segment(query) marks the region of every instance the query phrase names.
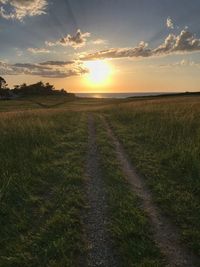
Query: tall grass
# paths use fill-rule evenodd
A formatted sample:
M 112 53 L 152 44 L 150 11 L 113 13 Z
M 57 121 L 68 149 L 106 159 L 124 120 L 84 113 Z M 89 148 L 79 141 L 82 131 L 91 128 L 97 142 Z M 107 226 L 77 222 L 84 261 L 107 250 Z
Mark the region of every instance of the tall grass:
M 174 221 L 180 227 L 183 239 L 196 253 L 200 253 L 200 230 L 199 226 L 200 218 L 200 125 L 200 111 L 199 98 L 170 98 L 170 99 L 134 102 L 118 106 L 110 110 L 107 114 L 113 127 L 128 153 L 131 160 L 141 174 L 145 176 L 146 180 L 153 192 L 155 199 L 165 213 L 169 215 Z
M 150 229 L 151 229 L 146 215 L 142 209 L 139 200 L 136 195 L 135 195 L 122 171 L 116 156 L 115 149 L 101 120 L 97 120 L 97 138 L 98 150 L 100 154 L 100 162 L 103 172 L 103 181 L 105 186 L 108 205 L 108 211 L 109 215 L 108 220 L 108 226 L 114 245 L 117 256 L 118 266 L 125 267 L 160 267 L 165 265 L 165 260 L 160 251 L 153 240 L 153 236 Z
M 84 250 L 83 237 L 80 215 L 80 211 L 83 207 L 84 203 L 83 193 L 84 173 L 84 166 L 85 146 L 87 138 L 85 119 L 84 115 L 73 113 L 67 113 L 60 111 L 54 111 L 48 110 L 23 113 L 1 113 L 0 118 L 0 170 L 1 168 L 0 190 L 0 266 L 78 266 L 80 257 Z

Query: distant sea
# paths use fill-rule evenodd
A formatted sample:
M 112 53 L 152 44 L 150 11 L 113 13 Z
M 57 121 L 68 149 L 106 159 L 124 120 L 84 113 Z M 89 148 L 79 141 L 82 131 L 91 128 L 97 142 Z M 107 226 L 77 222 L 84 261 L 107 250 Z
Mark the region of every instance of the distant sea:
M 127 93 L 76 93 L 76 96 L 80 97 L 91 98 L 115 98 L 120 99 L 131 97 L 136 97 L 149 96 L 153 96 L 162 94 L 166 94 L 163 92 L 152 92 L 138 93 L 140 92 L 134 93 L 136 92 L 132 93 L 131 92 Z

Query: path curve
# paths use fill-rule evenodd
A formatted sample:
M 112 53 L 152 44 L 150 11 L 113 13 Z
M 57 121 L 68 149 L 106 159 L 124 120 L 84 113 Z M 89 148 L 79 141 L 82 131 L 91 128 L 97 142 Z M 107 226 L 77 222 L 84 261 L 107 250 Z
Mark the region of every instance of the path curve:
M 153 230 L 154 239 L 156 243 L 165 257 L 168 263 L 167 267 L 199 267 L 199 259 L 184 246 L 180 242 L 180 237 L 178 229 L 164 216 L 160 213 L 157 207 L 153 202 L 151 192 L 147 188 L 142 178 L 136 172 L 134 168 L 129 161 L 125 151 L 115 135 L 114 134 L 110 126 L 104 117 L 101 117 L 103 123 L 111 140 L 115 147 L 116 151 L 117 158 L 120 163 L 122 169 L 132 187 L 134 191 L 140 199 L 142 203 L 142 207 L 148 216 Z

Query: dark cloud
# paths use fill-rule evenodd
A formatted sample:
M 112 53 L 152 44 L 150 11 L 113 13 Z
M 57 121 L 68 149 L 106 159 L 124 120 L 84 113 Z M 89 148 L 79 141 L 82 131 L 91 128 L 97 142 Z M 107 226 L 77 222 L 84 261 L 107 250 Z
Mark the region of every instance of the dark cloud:
M 55 66 L 61 66 L 70 65 L 75 63 L 75 61 L 48 61 L 40 63 L 40 65 L 44 65 Z
M 23 63 L 18 63 L 11 65 L 13 68 L 27 69 L 31 70 L 38 69 L 43 69 L 41 70 L 46 69 L 51 69 L 50 67 L 46 66 L 41 66 L 41 64 L 37 64 Z
M 70 62 L 72 63 L 66 62 L 61 62 L 55 61 L 51 61 L 49 62 L 45 62 L 37 64 L 25 63 L 7 64 L 9 63 L 0 62 L 0 75 L 21 75 L 21 74 L 38 76 L 52 78 L 64 78 L 74 76 L 79 76 L 84 74 L 88 72 L 88 70 L 79 62 Z

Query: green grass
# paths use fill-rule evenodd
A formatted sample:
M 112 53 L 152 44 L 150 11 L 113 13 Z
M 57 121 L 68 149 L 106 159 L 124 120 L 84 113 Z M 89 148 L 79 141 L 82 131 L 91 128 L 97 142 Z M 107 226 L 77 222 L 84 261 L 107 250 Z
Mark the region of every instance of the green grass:
M 0 100 L 0 113 L 3 112 L 29 111 L 34 110 L 39 110 L 37 109 L 43 110 L 47 109 L 56 110 L 56 109 L 60 110 L 79 111 L 96 110 L 108 108 L 109 106 L 117 103 L 122 102 L 122 100 L 106 99 L 73 98 L 69 97 L 61 96 L 46 96 L 44 97 L 40 96 L 37 96 L 33 97 L 29 97 L 21 98 L 13 100 Z
M 97 137 L 98 148 L 100 153 L 101 165 L 103 172 L 103 177 L 107 193 L 108 202 L 109 224 L 109 228 L 117 254 L 119 258 L 119 266 L 140 267 L 150 266 L 155 267 L 159 267 L 164 266 L 164 262 L 158 249 L 153 241 L 149 223 L 146 216 L 139 206 L 140 203 L 123 174 L 116 157 L 115 150 L 100 119 L 98 120 Z
M 141 100 L 117 100 L 77 99 L 73 101 L 65 101 L 60 97 L 47 97 L 43 98 L 22 99 L 10 101 L 0 101 L 0 241 L 0 266 L 7 267 L 34 267 L 38 266 L 59 267 L 67 266 L 72 267 L 79 266 L 87 250 L 81 216 L 86 207 L 84 187 L 85 171 L 85 157 L 87 150 L 87 117 L 84 112 L 103 112 L 112 125 L 114 131 L 122 143 L 133 164 L 144 177 L 153 194 L 154 200 L 160 207 L 178 226 L 182 235 L 182 239 L 195 253 L 200 254 L 200 230 L 199 226 L 200 214 L 200 111 L 199 97 L 181 97 Z M 98 122 L 98 144 L 101 155 L 101 165 L 107 190 L 109 214 L 109 230 L 111 234 L 121 262 L 121 266 L 131 266 L 138 267 L 151 266 L 160 267 L 163 263 L 162 258 L 152 239 L 147 218 L 141 209 L 139 201 L 130 188 L 123 175 L 115 156 L 114 149 L 99 120 Z
M 195 253 L 200 254 L 200 229 L 199 225 L 200 219 L 200 124 L 200 114 L 199 97 L 194 98 L 180 98 L 146 101 L 138 101 L 112 108 L 107 114 L 109 120 L 116 133 L 126 150 L 132 162 L 137 168 L 140 173 L 145 177 L 147 182 L 153 193 L 154 199 L 165 213 L 170 216 L 179 227 L 182 235 L 182 239 Z
M 83 232 L 80 213 L 84 207 L 84 194 L 83 190 L 84 180 L 84 159 L 86 150 L 87 136 L 86 120 L 85 116 L 78 113 L 70 113 L 46 111 L 38 111 L 38 112 L 2 114 L 0 121 L 0 167 L 1 171 L 0 190 L 1 205 L 0 214 L 0 266 L 8 267 L 35 266 L 62 266 L 79 266 L 79 258 L 84 252 Z
M 53 108 L 51 109 L 66 107 L 70 106 L 75 100 L 75 99 L 71 97 L 61 96 L 48 96 L 44 97 L 40 96 L 35 96 L 33 97 L 28 97 L 20 98 L 12 100 L 1 100 L 0 103 L 0 112 L 11 112 L 31 110 L 38 109 Z

